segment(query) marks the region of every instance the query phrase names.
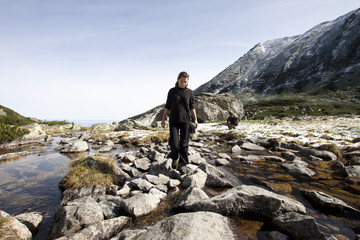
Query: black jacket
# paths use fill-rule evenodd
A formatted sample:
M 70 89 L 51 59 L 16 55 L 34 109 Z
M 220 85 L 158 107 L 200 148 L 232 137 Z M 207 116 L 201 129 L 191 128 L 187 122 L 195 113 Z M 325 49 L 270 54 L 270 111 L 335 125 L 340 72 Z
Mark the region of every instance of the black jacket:
M 191 115 L 190 110 L 194 109 L 194 95 L 191 89 L 187 88 L 183 88 L 175 87 L 169 90 L 165 107 L 166 108 L 171 111 L 170 112 L 170 117 L 169 122 L 172 123 L 189 123 L 190 121 L 190 117 Z

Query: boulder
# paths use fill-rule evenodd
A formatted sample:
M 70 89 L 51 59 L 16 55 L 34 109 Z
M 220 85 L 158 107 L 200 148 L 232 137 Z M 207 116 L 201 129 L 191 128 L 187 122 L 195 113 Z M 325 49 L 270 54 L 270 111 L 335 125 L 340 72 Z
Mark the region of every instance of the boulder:
M 7 222 L 3 225 L 1 229 L 4 234 L 2 239 L 9 239 L 24 240 L 28 240 L 32 239 L 32 234 L 27 227 L 18 220 L 5 212 L 0 210 L 0 217 L 6 218 Z
M 135 167 L 140 170 L 143 171 L 148 171 L 151 165 L 151 161 L 146 156 L 145 158 L 141 158 L 134 161 Z
M 76 232 L 84 227 L 86 227 L 98 222 L 104 220 L 103 212 L 101 207 L 91 196 L 87 196 L 79 199 L 74 200 L 67 203 L 67 205 L 62 207 L 55 215 L 49 234 L 49 239 L 53 239 Z
M 122 216 L 120 217 L 114 218 L 102 221 L 99 222 L 89 226 L 75 233 L 64 236 L 60 238 L 57 238 L 57 240 L 81 240 L 85 239 L 88 240 L 109 239 L 113 237 L 119 231 L 125 227 L 128 226 L 131 221 L 132 220 L 128 217 Z
M 351 165 L 353 166 L 349 166 L 345 167 L 345 171 L 347 176 L 347 180 L 351 182 L 358 183 L 360 182 L 360 166 L 358 165 Z
M 194 213 L 180 213 L 165 219 L 155 224 L 154 226 L 147 228 L 147 231 L 145 232 L 136 239 L 141 240 L 146 240 L 150 239 L 154 240 L 169 239 L 185 240 L 192 239 L 199 239 L 216 240 L 220 239 L 225 240 L 235 239 L 235 238 L 230 226 L 230 221 L 225 217 L 215 213 L 209 212 L 196 212 Z
M 157 208 L 159 203 L 160 203 L 160 198 L 151 194 L 141 193 L 129 198 L 124 200 L 121 205 L 123 211 L 127 214 L 132 217 L 139 217 L 145 215 L 149 213 Z
M 182 187 L 185 188 L 192 187 L 203 188 L 205 185 L 207 177 L 207 174 L 199 168 L 195 170 L 187 175 L 182 183 Z
M 86 196 L 90 196 L 96 200 L 101 196 L 105 195 L 107 190 L 106 187 L 97 185 L 97 186 L 85 188 L 79 188 L 75 189 L 67 190 L 63 193 L 62 204 L 66 206 L 67 202 Z
M 229 160 L 222 158 L 219 158 L 215 159 L 215 165 L 218 166 L 227 166 L 231 164 Z
M 273 220 L 273 223 L 280 229 L 284 232 L 291 236 L 292 239 L 297 240 L 307 240 L 322 239 L 326 239 L 324 234 L 320 232 L 317 224 L 315 218 L 307 215 L 303 215 L 298 213 L 293 212 L 289 212 L 279 216 Z
M 121 202 L 124 200 L 120 197 L 108 195 L 106 195 L 99 198 L 99 204 L 102 209 L 105 219 L 106 219 L 114 218 L 120 216 L 121 204 Z
M 243 105 L 240 99 L 231 93 L 213 94 L 207 93 L 203 94 L 195 97 L 195 108 L 197 112 L 198 121 L 201 123 L 204 122 L 217 122 L 226 120 L 229 116 L 229 112 L 233 113 L 236 116 L 240 119 L 244 114 Z
M 34 236 L 36 234 L 39 226 L 43 219 L 43 216 L 38 212 L 28 212 L 30 213 L 25 213 L 15 216 L 15 218 L 25 225 L 31 232 Z
M 297 212 L 305 214 L 305 206 L 299 202 L 290 198 L 272 192 L 256 186 L 242 185 L 228 190 L 220 194 L 209 199 L 197 201 L 183 206 L 188 211 L 210 211 L 219 213 L 223 215 L 236 216 L 243 214 L 254 214 L 254 215 L 267 217 L 272 216 L 274 217 L 287 212 Z

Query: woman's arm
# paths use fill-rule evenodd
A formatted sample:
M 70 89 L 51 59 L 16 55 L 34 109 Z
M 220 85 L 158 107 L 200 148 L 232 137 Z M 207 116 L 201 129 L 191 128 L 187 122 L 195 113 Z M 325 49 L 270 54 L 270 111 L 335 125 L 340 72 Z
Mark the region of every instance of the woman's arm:
M 198 126 L 198 122 L 197 119 L 196 110 L 195 109 L 191 109 L 192 116 L 194 120 L 195 128 L 199 127 Z
M 163 115 L 161 125 L 164 129 L 165 127 L 165 120 L 167 115 L 169 111 L 170 110 L 165 107 L 163 111 Z

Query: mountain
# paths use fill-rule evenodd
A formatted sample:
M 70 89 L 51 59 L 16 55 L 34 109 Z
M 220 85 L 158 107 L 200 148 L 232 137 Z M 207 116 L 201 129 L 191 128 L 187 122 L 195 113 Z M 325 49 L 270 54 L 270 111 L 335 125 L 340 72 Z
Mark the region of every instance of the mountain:
M 29 118 L 30 117 L 25 117 L 11 109 L 5 107 L 1 105 L 0 106 L 0 124 L 18 125 L 19 126 L 29 124 L 35 122 L 35 119 Z
M 357 9 L 332 21 L 321 23 L 303 34 L 296 36 L 277 39 L 258 44 L 236 61 L 208 82 L 202 85 L 194 91 L 197 95 L 203 92 L 218 93 L 229 92 L 238 93 L 247 89 L 251 89 L 260 94 L 296 93 L 303 92 L 307 92 L 319 87 L 326 86 L 330 89 L 342 89 L 360 85 L 360 9 Z

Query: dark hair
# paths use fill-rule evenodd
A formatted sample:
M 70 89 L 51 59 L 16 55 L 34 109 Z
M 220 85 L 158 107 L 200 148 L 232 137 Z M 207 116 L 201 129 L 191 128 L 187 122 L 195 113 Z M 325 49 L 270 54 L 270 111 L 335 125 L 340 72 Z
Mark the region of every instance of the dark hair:
M 184 72 L 180 72 L 177 79 L 178 80 L 182 77 L 187 78 L 189 78 L 189 74 L 187 72 L 183 71 Z M 178 87 L 178 82 L 177 80 L 175 86 L 176 87 Z
M 184 72 L 180 72 L 177 79 L 178 81 L 181 77 L 188 78 L 189 78 L 189 74 L 187 72 L 183 71 Z

